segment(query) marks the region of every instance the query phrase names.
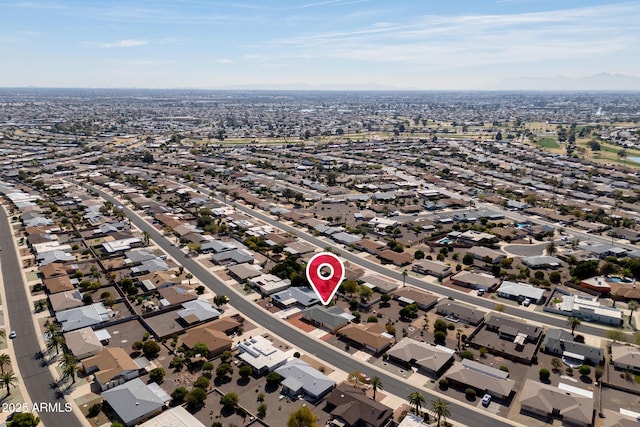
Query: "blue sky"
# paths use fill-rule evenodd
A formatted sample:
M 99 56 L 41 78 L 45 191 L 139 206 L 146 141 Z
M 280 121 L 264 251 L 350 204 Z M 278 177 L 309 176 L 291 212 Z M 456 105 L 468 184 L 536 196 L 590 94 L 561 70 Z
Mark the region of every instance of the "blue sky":
M 0 86 L 197 88 L 406 89 L 489 89 L 506 80 L 562 76 L 581 78 L 600 73 L 623 74 L 640 77 L 640 2 L 537 0 L 447 0 L 388 1 L 374 0 L 246 1 L 172 0 L 64 0 L 0 1 Z

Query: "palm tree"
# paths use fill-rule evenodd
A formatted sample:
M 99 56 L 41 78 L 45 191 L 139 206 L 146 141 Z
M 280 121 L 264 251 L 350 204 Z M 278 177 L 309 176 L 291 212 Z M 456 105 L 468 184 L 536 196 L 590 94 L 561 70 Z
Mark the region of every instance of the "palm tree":
M 375 376 L 371 379 L 370 383 L 373 391 L 373 399 L 375 402 L 376 398 L 376 393 L 378 389 L 383 389 L 383 385 L 379 377 Z
M 627 307 L 630 311 L 629 320 L 630 323 L 633 315 L 633 312 L 637 310 L 638 308 L 638 303 L 636 300 L 632 300 L 628 303 Z
M 56 351 L 56 355 L 58 355 L 60 346 L 65 343 L 65 340 L 63 336 L 58 333 L 53 333 L 55 334 L 50 334 L 48 339 L 47 342 L 47 350 L 51 351 L 54 347 Z
M 426 401 L 423 395 L 419 392 L 412 392 L 408 397 L 408 399 L 410 406 L 414 406 L 415 410 L 414 411 L 416 415 L 419 415 L 420 411 L 421 407 L 422 408 Z
M 442 417 L 448 418 L 451 415 L 448 406 L 448 402 L 447 402 L 439 398 L 432 402 L 432 410 L 437 416 L 437 426 L 440 427 L 440 422 Z
M 0 354 L 0 373 L 4 373 L 4 366 L 10 365 L 11 363 L 11 359 L 9 355 L 7 354 Z
M 571 329 L 571 334 L 574 335 L 574 332 L 575 330 L 581 323 L 580 319 L 578 317 L 572 316 L 567 319 L 567 323 L 568 325 Z
M 0 383 L 6 386 L 7 394 L 7 396 L 10 395 L 10 387 L 15 385 L 18 380 L 18 379 L 12 371 L 8 371 L 10 372 L 0 374 Z
M 405 286 L 406 278 L 408 274 L 407 270 L 406 269 L 402 271 L 403 284 L 403 288 Z
M 70 353 L 65 353 L 60 363 L 62 370 L 63 378 L 68 378 L 69 376 L 72 380 L 73 385 L 76 381 L 75 374 L 78 368 L 78 364 L 76 358 Z
M 552 256 L 557 252 L 557 248 L 556 247 L 555 242 L 551 241 L 546 247 L 546 251 L 548 256 Z
M 185 279 L 186 278 L 188 279 L 188 283 L 190 286 L 190 281 L 193 277 L 194 276 L 190 273 L 188 273 L 185 275 Z

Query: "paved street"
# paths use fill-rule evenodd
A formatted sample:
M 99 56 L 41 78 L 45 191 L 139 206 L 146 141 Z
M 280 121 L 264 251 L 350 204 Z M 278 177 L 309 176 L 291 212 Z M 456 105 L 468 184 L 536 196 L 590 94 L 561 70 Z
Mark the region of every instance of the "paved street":
M 125 207 L 126 216 L 140 229 L 148 232 L 155 243 L 171 256 L 178 261 L 197 278 L 217 294 L 229 295 L 230 304 L 249 319 L 271 331 L 275 334 L 284 337 L 301 349 L 347 372 L 356 371 L 369 372 L 373 369 L 372 365 L 361 363 L 351 357 L 312 338 L 262 310 L 253 303 L 235 294 L 200 264 L 191 258 L 174 245 L 164 236 L 140 217 L 136 213 Z M 450 401 L 449 406 L 453 419 L 466 425 L 475 426 L 490 425 L 496 427 L 514 426 L 514 423 L 486 417 L 472 409 L 455 401 Z M 419 391 L 429 399 L 434 399 L 441 396 L 423 388 L 416 388 L 397 378 L 380 371 L 375 373 L 381 380 L 385 391 L 403 398 L 415 391 Z M 121 204 L 117 199 L 94 187 L 84 186 L 99 192 L 101 197 L 117 205 Z M 320 242 L 321 248 L 324 242 Z
M 58 403 L 59 407 L 64 408 L 64 399 L 56 399 L 54 390 L 50 389 L 50 384 L 54 381 L 47 367 L 42 365 L 34 356 L 41 348 L 37 339 L 35 327 L 32 321 L 32 308 L 27 296 L 23 281 L 20 262 L 14 250 L 13 234 L 7 217 L 4 210 L 0 208 L 0 245 L 3 249 L 0 254 L 5 292 L 7 301 L 4 305 L 8 311 L 9 321 L 7 328 L 7 337 L 10 330 L 15 330 L 18 336 L 13 340 L 16 362 L 19 367 L 21 375 L 19 379 L 25 386 L 34 405 L 44 402 Z M 74 413 L 58 412 L 38 412 L 43 424 L 47 426 L 81 427 L 83 426 Z

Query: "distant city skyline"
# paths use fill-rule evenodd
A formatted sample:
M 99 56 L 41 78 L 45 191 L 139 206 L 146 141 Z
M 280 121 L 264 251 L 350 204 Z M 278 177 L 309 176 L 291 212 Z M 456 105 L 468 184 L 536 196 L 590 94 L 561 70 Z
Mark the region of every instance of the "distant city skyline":
M 247 1 L 71 0 L 7 0 L 0 3 L 0 87 L 152 88 L 374 90 L 640 90 L 640 1 L 616 2 L 597 0 L 400 1 L 396 2 L 372 0 Z

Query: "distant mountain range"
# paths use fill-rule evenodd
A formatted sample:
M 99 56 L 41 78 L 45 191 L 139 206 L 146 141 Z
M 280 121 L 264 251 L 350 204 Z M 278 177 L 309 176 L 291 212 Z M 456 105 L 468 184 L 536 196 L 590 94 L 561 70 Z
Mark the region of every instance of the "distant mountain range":
M 491 90 L 523 90 L 578 91 L 640 91 L 640 78 L 634 76 L 619 74 L 600 73 L 587 77 L 568 77 L 564 76 L 550 77 L 527 77 L 503 80 L 490 87 L 485 88 Z

